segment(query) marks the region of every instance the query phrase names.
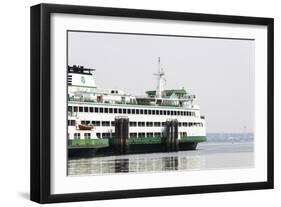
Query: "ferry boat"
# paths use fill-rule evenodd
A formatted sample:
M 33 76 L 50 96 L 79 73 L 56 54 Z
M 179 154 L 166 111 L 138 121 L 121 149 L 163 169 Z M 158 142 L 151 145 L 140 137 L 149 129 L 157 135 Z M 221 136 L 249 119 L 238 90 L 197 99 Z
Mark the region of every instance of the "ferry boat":
M 146 91 L 146 96 L 136 96 L 118 89 L 104 89 L 96 87 L 95 78 L 95 69 L 86 68 L 82 66 L 68 66 L 67 80 L 68 88 L 68 149 L 109 149 L 111 145 L 116 144 L 117 137 L 116 130 L 116 124 L 119 119 L 126 119 L 128 127 L 125 137 L 126 145 L 130 146 L 130 149 L 139 149 L 150 146 L 150 151 L 158 151 L 155 149 L 160 149 L 160 151 L 165 151 L 163 145 L 168 142 L 175 142 L 176 146 L 176 150 L 195 150 L 198 143 L 206 140 L 205 117 L 200 115 L 200 108 L 195 103 L 196 96 L 187 92 L 185 88 L 173 89 L 164 89 L 165 76 L 159 57 L 158 62 L 158 71 L 154 74 L 157 78 L 157 83 L 156 90 L 152 90 Z M 174 123 L 175 128 L 167 128 L 168 123 Z M 172 133 L 172 139 L 167 133 Z

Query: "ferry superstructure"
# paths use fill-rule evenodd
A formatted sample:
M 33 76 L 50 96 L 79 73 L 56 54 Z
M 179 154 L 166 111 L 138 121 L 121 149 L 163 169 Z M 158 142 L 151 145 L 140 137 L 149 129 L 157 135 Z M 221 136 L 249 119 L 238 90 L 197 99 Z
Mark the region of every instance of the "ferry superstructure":
M 146 96 L 135 96 L 118 89 L 101 89 L 96 86 L 95 79 L 94 69 L 86 68 L 74 65 L 67 68 L 68 72 L 67 76 L 68 90 L 68 149 L 99 148 L 106 148 L 113 142 L 116 136 L 115 131 L 116 128 L 115 121 L 119 118 L 125 117 L 128 121 L 128 133 L 127 142 L 131 145 L 154 145 L 163 143 L 163 139 L 167 134 L 166 124 L 170 121 L 176 122 L 176 128 L 173 132 L 180 146 L 180 150 L 189 149 L 195 149 L 198 142 L 206 141 L 205 117 L 200 115 L 200 107 L 194 103 L 196 96 L 188 93 L 184 88 L 164 90 L 165 75 L 160 62 L 160 57 L 158 63 L 158 72 L 154 74 L 157 78 L 157 85 L 156 90 L 146 91 Z

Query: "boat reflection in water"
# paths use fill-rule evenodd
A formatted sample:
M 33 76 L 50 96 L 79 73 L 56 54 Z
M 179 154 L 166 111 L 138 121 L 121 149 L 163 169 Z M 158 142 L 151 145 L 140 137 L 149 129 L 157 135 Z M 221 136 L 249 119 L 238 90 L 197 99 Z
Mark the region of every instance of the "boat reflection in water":
M 117 173 L 140 172 L 157 172 L 161 171 L 184 170 L 189 170 L 204 169 L 205 163 L 205 156 L 203 155 L 194 156 L 188 157 L 190 156 L 179 155 L 179 153 L 156 153 L 152 154 L 145 154 L 131 155 L 117 156 L 93 158 L 85 158 L 69 160 L 68 163 L 68 175 L 85 175 L 106 174 Z
M 250 168 L 254 167 L 254 142 L 241 142 L 233 143 L 229 142 L 203 143 L 198 147 L 198 150 L 163 153 L 137 154 L 101 157 L 77 158 L 68 159 L 68 175 L 96 175 L 111 174 L 152 172 L 179 171 L 207 170 L 212 169 L 233 169 Z

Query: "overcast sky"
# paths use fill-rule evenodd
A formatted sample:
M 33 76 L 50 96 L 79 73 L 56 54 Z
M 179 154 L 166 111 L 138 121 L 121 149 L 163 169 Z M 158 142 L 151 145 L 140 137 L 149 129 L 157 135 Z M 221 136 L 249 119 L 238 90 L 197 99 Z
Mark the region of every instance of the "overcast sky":
M 84 32 L 68 32 L 68 65 L 81 65 L 88 68 L 95 68 L 96 83 L 98 88 L 114 88 L 123 90 L 128 93 L 136 95 L 144 95 L 146 90 L 156 90 L 156 79 L 153 73 L 157 72 L 158 57 L 161 57 L 161 62 L 165 73 L 166 81 L 165 89 L 180 88 L 184 87 L 188 92 L 197 96 L 197 102 L 200 106 L 202 115 L 206 116 L 206 122 L 207 132 L 253 132 L 254 124 L 254 40 L 239 40 L 204 38 L 176 37 L 141 35 L 115 34 Z

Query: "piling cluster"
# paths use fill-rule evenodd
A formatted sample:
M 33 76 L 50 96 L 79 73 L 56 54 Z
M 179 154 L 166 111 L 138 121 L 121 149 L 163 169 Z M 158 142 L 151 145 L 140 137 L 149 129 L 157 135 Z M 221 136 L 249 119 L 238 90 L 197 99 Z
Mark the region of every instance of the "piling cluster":
M 178 132 L 178 121 L 176 120 L 167 120 L 165 124 L 165 131 L 163 139 L 163 142 L 165 146 L 167 152 L 174 152 L 179 151 L 179 147 Z
M 121 117 L 119 118 L 115 118 L 115 131 L 114 144 L 115 152 L 118 154 L 125 154 L 129 153 L 129 145 L 128 141 L 129 131 L 129 119 L 125 117 Z

